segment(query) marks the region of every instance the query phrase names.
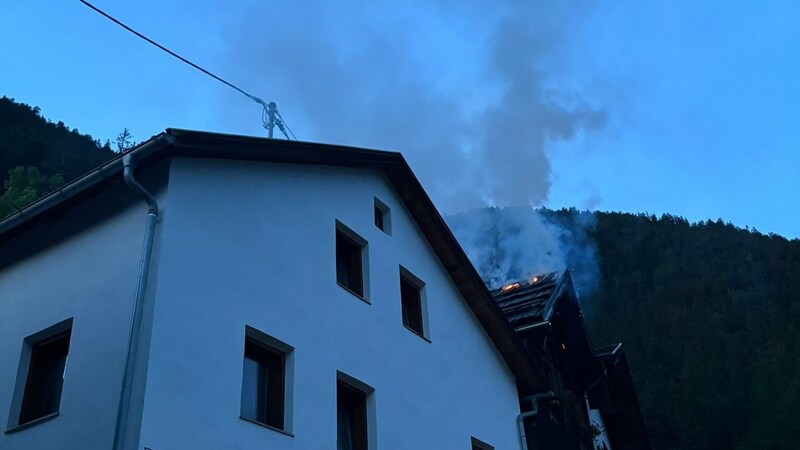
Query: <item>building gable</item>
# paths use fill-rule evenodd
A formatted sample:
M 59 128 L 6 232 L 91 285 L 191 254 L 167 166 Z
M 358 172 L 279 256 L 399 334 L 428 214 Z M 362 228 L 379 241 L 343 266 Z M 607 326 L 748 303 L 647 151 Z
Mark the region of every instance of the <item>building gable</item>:
M 348 147 L 274 140 L 173 129 L 169 129 L 130 151 L 130 155 L 138 161 L 139 167 L 145 167 L 157 161 L 172 157 L 205 158 L 271 162 L 373 169 L 382 172 L 394 189 L 454 283 L 460 294 L 486 332 L 516 378 L 522 394 L 537 392 L 543 386 L 541 375 L 529 358 L 519 340 L 505 320 L 497 305 L 491 299 L 491 295 L 400 153 L 359 149 Z M 12 238 L 30 227 L 41 223 L 53 215 L 87 198 L 120 178 L 123 168 L 120 156 L 80 178 L 0 221 L 0 243 Z

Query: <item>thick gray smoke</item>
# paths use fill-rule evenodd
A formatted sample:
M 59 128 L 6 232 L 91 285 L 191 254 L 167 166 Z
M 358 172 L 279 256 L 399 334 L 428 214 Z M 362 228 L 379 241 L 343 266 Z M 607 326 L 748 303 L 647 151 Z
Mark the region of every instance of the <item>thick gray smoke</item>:
M 504 87 L 500 102 L 483 111 L 477 119 L 480 128 L 473 126 L 475 141 L 478 145 L 476 156 L 482 164 L 481 169 L 486 176 L 484 187 L 495 205 L 543 204 L 547 199 L 550 186 L 550 163 L 546 153 L 548 141 L 572 139 L 580 130 L 599 128 L 605 124 L 606 116 L 602 110 L 595 109 L 574 96 L 548 88 L 549 78 L 556 76 L 558 53 L 562 48 L 563 33 L 568 29 L 567 14 L 574 13 L 562 6 L 575 3 L 556 3 L 529 1 L 512 2 L 513 10 L 497 24 L 492 36 L 490 66 Z
M 596 260 L 596 249 L 590 234 L 596 225 L 594 212 L 572 210 L 555 212 L 524 207 L 482 208 L 449 216 L 447 220 L 465 251 L 473 262 L 490 288 L 498 288 L 509 283 L 553 271 L 570 270 L 578 293 L 586 296 L 596 288 L 599 276 Z
M 567 34 L 579 24 L 586 6 L 578 2 L 521 0 L 413 1 L 328 2 L 297 0 L 266 5 L 260 1 L 243 8 L 242 20 L 229 30 L 227 39 L 230 68 L 234 78 L 266 98 L 275 99 L 299 138 L 402 151 L 439 207 L 448 212 L 488 205 L 544 204 L 550 188 L 549 142 L 570 139 L 582 131 L 603 127 L 606 112 L 583 101 L 578 93 L 558 88 Z M 252 109 L 222 120 L 253 121 Z
M 300 139 L 402 151 L 438 207 L 447 213 L 487 206 L 541 205 L 547 200 L 551 182 L 548 152 L 550 143 L 570 140 L 580 133 L 605 126 L 606 111 L 584 100 L 580 93 L 566 89 L 560 81 L 567 69 L 564 54 L 569 33 L 579 27 L 589 8 L 583 2 L 550 0 L 438 0 L 324 2 L 295 0 L 277 3 L 255 2 L 234 6 L 243 10 L 242 18 L 229 29 L 225 41 L 231 77 L 267 99 L 275 100 Z M 538 237 L 538 245 L 525 249 L 542 255 L 529 255 L 532 270 L 563 267 L 565 258 L 552 247 L 562 233 L 557 228 L 530 223 L 531 235 Z M 221 120 L 253 121 L 253 110 L 241 110 L 239 115 Z M 472 253 L 473 261 L 481 268 L 480 252 Z
M 447 217 L 448 222 L 462 246 L 490 288 L 497 288 L 510 282 L 527 278 L 531 275 L 566 269 L 566 253 L 560 239 L 562 228 L 547 220 L 532 208 L 522 207 L 510 208 L 482 208 Z

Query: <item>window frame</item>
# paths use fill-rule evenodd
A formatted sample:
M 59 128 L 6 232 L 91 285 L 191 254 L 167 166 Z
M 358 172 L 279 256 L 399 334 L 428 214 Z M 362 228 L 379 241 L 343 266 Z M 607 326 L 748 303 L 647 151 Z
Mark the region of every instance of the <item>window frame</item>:
M 11 409 L 5 433 L 13 433 L 53 419 L 60 415 L 64 396 L 64 387 L 66 383 L 69 357 L 73 338 L 72 317 L 24 338 L 11 405 Z M 29 403 L 34 392 L 32 384 L 34 375 L 33 369 L 41 366 L 37 364 L 42 347 L 56 344 L 65 339 L 66 343 L 60 344 L 65 346 L 63 358 L 63 365 L 59 362 L 61 377 L 58 384 L 54 410 L 34 417 L 25 417 L 29 414 L 26 410 L 34 407 Z
M 369 297 L 369 269 L 368 242 L 362 237 L 341 222 L 336 219 L 334 248 L 335 264 L 335 271 L 336 283 L 345 290 L 365 302 L 370 304 Z M 359 259 L 360 275 L 360 290 L 355 290 L 348 284 L 342 283 L 342 278 L 340 260 L 340 241 L 352 246 L 352 253 L 357 253 Z M 345 276 L 344 278 L 350 278 Z
M 428 312 L 427 297 L 427 291 L 425 282 L 401 265 L 399 268 L 399 278 L 401 318 L 404 327 L 418 336 L 431 343 Z M 415 329 L 412 324 L 406 323 L 407 314 L 406 299 L 403 294 L 403 286 L 405 283 L 416 290 L 416 299 L 419 316 L 419 320 L 420 330 Z
M 471 446 L 472 450 L 493 450 L 496 448 L 495 447 L 472 436 L 471 439 Z
M 336 418 L 337 422 L 336 427 L 337 431 L 336 436 L 336 448 L 338 448 L 340 436 L 339 434 L 341 425 L 340 407 L 341 391 L 345 391 L 349 394 L 359 398 L 363 424 L 361 432 L 363 446 L 350 449 L 353 450 L 371 450 L 377 448 L 375 403 L 374 388 L 342 372 L 337 371 L 336 384 Z
M 293 347 L 250 326 L 245 326 L 245 332 L 242 359 L 242 373 L 239 418 L 245 421 L 292 436 L 293 416 L 293 384 L 294 364 Z M 280 395 L 280 423 L 269 422 L 270 404 L 264 404 L 265 411 L 257 411 L 254 418 L 244 413 L 244 400 L 246 377 L 246 359 L 255 360 L 248 356 L 248 344 L 255 347 L 254 351 L 262 352 L 269 357 L 280 357 L 280 374 L 279 383 Z M 263 386 L 264 391 L 269 392 L 271 386 Z M 264 415 L 263 421 L 257 416 Z M 271 378 L 266 378 L 268 384 Z M 261 390 L 258 386 L 255 390 Z M 260 363 L 264 361 L 256 361 Z
M 378 198 L 374 196 L 374 223 L 376 227 L 388 236 L 392 236 L 392 231 L 391 208 Z M 380 220 L 381 225 L 378 224 Z

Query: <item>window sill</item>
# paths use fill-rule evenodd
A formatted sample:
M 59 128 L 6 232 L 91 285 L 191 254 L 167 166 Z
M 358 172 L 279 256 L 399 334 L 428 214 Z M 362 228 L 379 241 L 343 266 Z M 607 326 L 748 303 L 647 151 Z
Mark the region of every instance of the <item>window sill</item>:
M 21 431 L 28 428 L 32 427 L 41 423 L 46 422 L 55 418 L 59 416 L 59 412 L 55 412 L 39 418 L 33 420 L 13 427 L 6 430 L 4 434 L 10 434 Z
M 417 336 L 426 341 L 429 343 L 432 343 L 432 341 L 427 337 L 415 330 L 404 324 L 403 325 L 406 329 L 410 331 Z
M 252 419 L 241 416 L 239 416 L 240 419 L 246 422 L 266 428 L 280 433 L 286 435 L 290 437 L 295 437 L 295 435 L 288 431 L 268 425 L 257 421 Z
M 337 285 L 360 300 L 366 303 L 371 305 L 371 302 L 363 296 L 355 292 L 346 286 L 342 284 L 337 281 Z

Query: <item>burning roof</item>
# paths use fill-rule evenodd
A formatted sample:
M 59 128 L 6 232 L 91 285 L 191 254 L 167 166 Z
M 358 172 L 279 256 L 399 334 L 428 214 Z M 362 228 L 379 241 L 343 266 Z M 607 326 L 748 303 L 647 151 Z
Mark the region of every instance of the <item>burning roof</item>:
M 508 284 L 499 289 L 492 291 L 492 295 L 506 317 L 515 328 L 548 319 L 556 293 L 569 277 L 566 272 L 554 272 L 533 276 L 528 279 Z

